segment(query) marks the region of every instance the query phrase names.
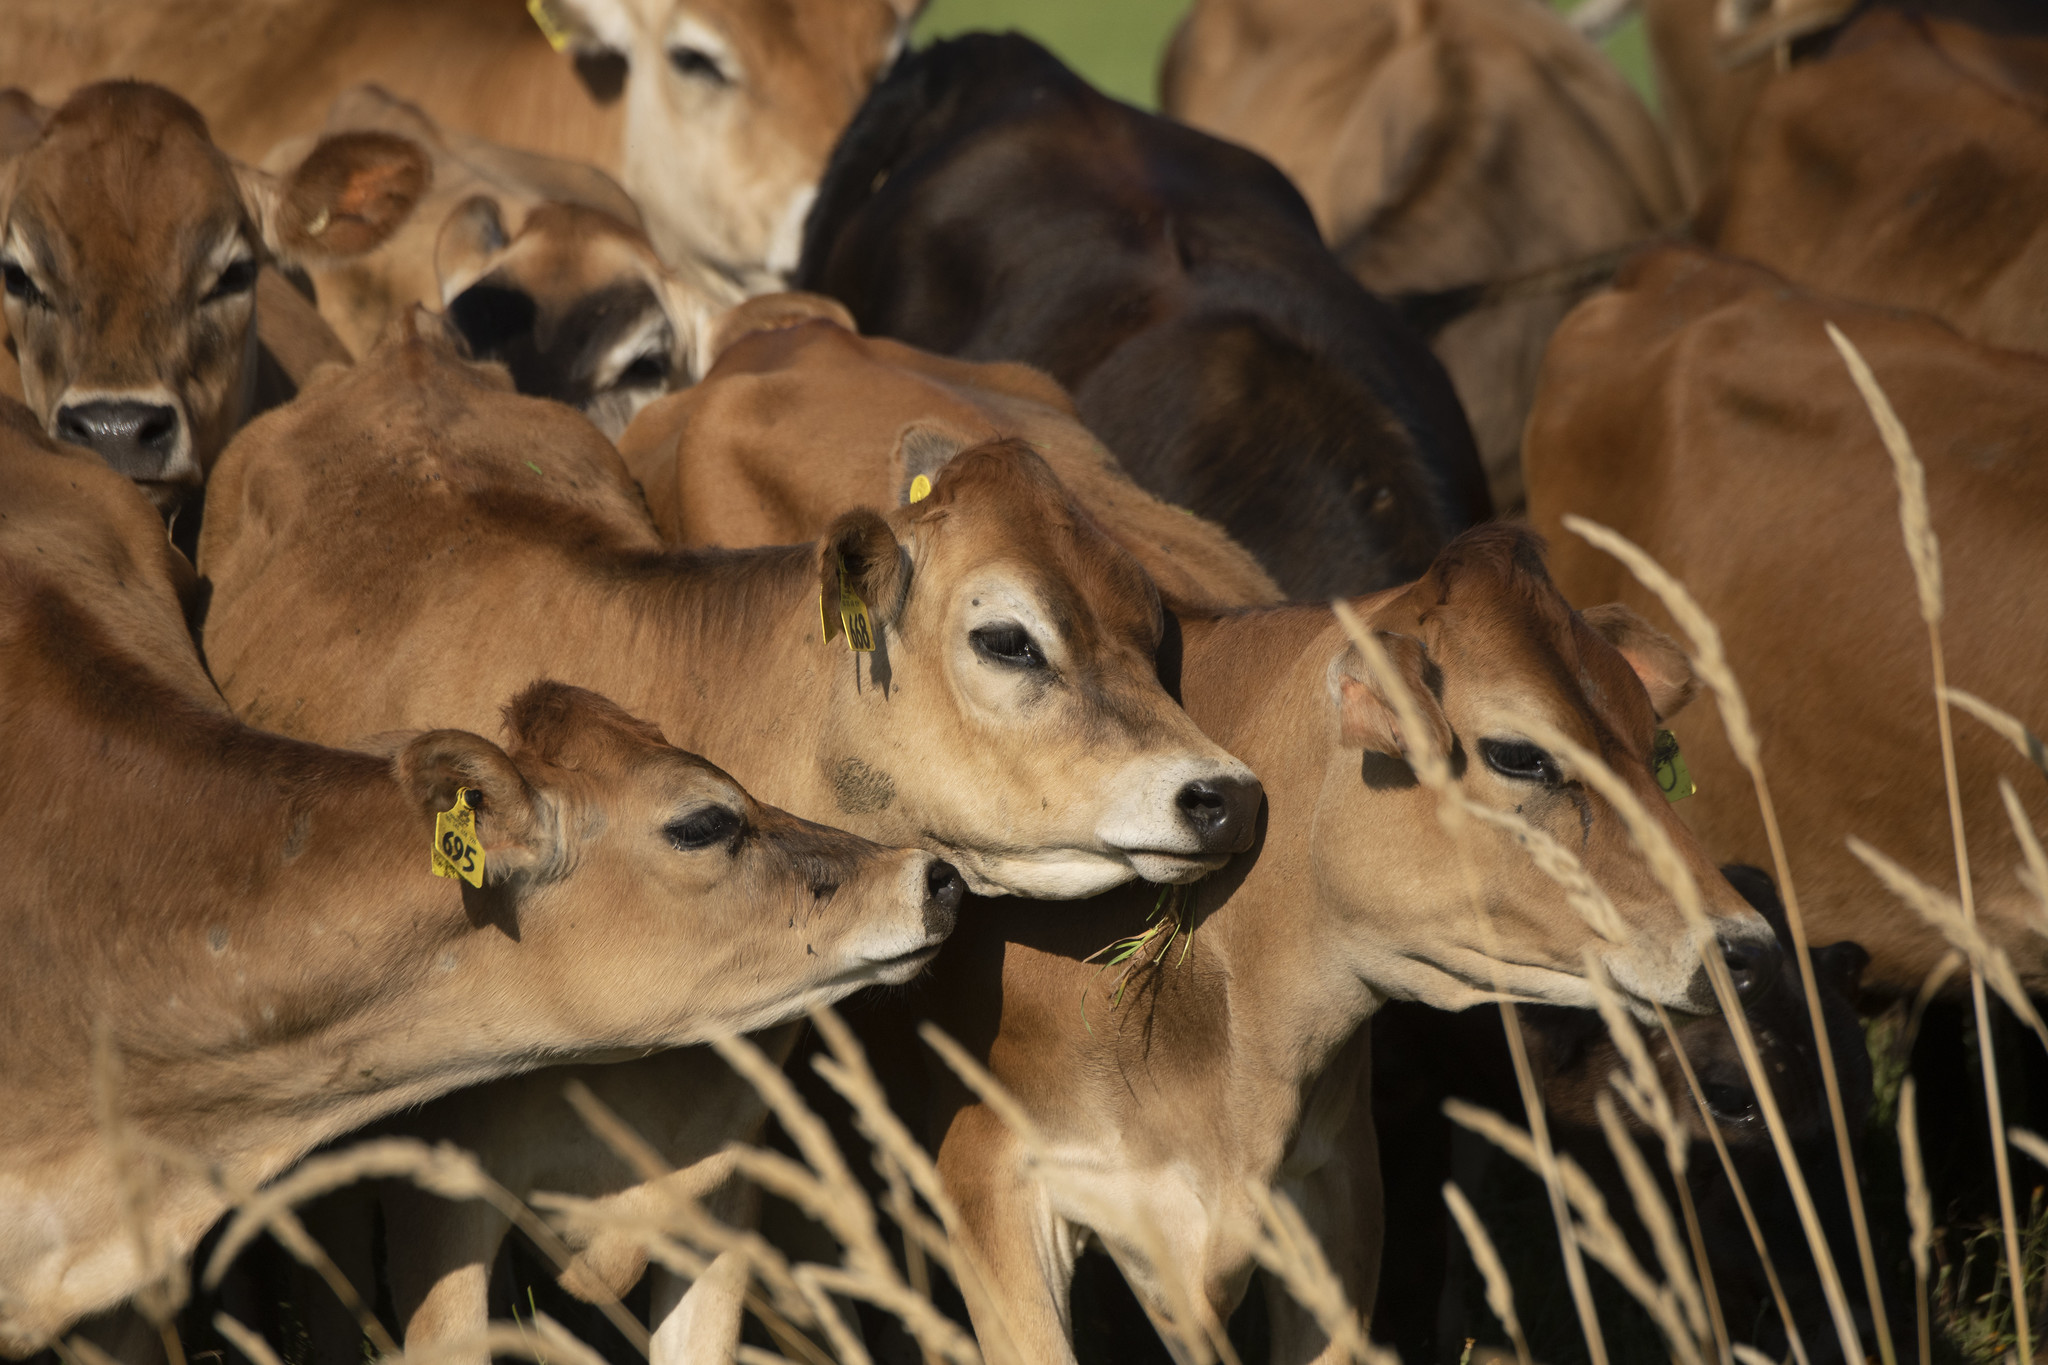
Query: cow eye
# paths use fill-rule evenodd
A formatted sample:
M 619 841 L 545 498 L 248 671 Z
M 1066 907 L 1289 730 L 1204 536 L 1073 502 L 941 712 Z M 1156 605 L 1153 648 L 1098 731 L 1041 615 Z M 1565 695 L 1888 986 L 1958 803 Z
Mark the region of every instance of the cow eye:
M 670 48 L 668 54 L 671 65 L 678 74 L 686 78 L 702 80 L 717 86 L 727 86 L 732 82 L 715 57 L 702 49 L 686 46 Z
M 224 268 L 202 302 L 213 302 L 249 291 L 255 284 L 258 271 L 257 263 L 253 259 L 243 258 L 232 262 Z
M 0 261 L 0 281 L 4 281 L 4 290 L 7 295 L 21 299 L 28 306 L 49 307 L 49 301 L 20 264 L 12 260 Z
M 1045 655 L 1026 630 L 1015 623 L 1001 622 L 977 628 L 970 633 L 970 640 L 979 654 L 991 661 L 1007 667 L 1037 670 L 1047 667 Z
M 617 383 L 623 387 L 657 386 L 665 383 L 667 376 L 667 366 L 665 358 L 657 355 L 647 354 L 635 358 L 619 375 Z
M 1560 786 L 1563 779 L 1562 768 L 1554 757 L 1540 747 L 1527 741 L 1486 739 L 1479 743 L 1480 752 L 1487 766 L 1497 773 L 1512 780 L 1539 783 L 1546 786 Z
M 680 851 L 699 851 L 718 845 L 731 843 L 743 829 L 744 821 L 738 812 L 726 807 L 713 805 L 704 807 L 670 822 L 663 831 L 673 847 Z

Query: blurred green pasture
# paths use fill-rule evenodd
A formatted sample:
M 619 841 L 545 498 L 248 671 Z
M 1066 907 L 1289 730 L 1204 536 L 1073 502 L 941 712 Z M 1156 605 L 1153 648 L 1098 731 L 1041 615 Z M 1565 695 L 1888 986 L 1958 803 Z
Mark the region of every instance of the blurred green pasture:
M 1103 91 L 1145 108 L 1156 108 L 1156 75 L 1163 48 L 1189 0 L 932 0 L 916 28 L 920 41 L 971 30 L 1020 30 L 1039 40 Z M 1633 18 L 1605 44 L 1608 55 L 1655 106 L 1640 18 Z M 1341 5 L 1347 0 L 1326 0 Z

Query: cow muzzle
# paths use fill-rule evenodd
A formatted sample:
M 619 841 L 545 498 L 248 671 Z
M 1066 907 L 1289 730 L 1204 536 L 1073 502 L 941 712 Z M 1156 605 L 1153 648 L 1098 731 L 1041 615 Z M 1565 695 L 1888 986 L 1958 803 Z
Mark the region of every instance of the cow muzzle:
M 177 406 L 146 396 L 95 396 L 65 403 L 55 410 L 51 433 L 55 438 L 94 450 L 110 468 L 137 483 L 161 511 L 172 509 L 200 484 L 199 469 L 191 459 L 189 430 Z
M 1124 858 L 1142 879 L 1159 883 L 1190 882 L 1222 866 L 1230 856 L 1252 847 L 1264 789 L 1249 769 L 1234 761 L 1185 760 L 1155 765 L 1132 765 L 1112 787 L 1109 807 L 1096 829 L 1101 842 Z

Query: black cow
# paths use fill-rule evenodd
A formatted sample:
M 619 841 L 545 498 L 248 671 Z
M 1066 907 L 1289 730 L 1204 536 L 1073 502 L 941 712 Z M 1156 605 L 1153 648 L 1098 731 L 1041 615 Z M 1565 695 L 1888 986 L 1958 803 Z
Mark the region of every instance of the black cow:
M 1463 1134 L 1439 1113 L 1443 1099 L 1453 1095 L 1525 1121 L 1498 1012 L 1488 1007 L 1454 1015 L 1395 1001 L 1374 1017 L 1374 1106 L 1385 1180 L 1389 1245 L 1403 1250 L 1384 1259 L 1373 1332 L 1415 1365 L 1457 1361 L 1465 1338 L 1495 1336 L 1469 1257 L 1443 1206 L 1439 1187 L 1453 1176 L 1477 1205 L 1517 1282 L 1563 1285 L 1555 1232 L 1541 1187 L 1477 1137 Z M 1803 989 L 1781 903 L 1769 878 L 1754 867 L 1730 866 L 1723 873 L 1772 924 L 1787 947 L 1775 979 L 1749 997 L 1745 1010 L 1868 1347 L 1874 1342 Z M 1678 1023 L 1677 1032 L 1755 1208 L 1811 1360 L 1840 1362 L 1840 1346 L 1791 1196 L 1733 1038 L 1718 1015 Z M 1586 1167 L 1654 1277 L 1661 1271 L 1597 1120 L 1593 1099 L 1625 1065 L 1596 1012 L 1525 1006 L 1520 1013 L 1558 1147 Z M 1720 1301 L 1734 1341 L 1753 1343 L 1775 1360 L 1787 1356 L 1784 1331 L 1738 1206 L 1672 1055 L 1670 1036 L 1647 1039 L 1672 1105 L 1693 1130 L 1688 1176 Z M 1860 1137 L 1872 1103 L 1872 1071 L 1855 1004 L 1866 953 L 1852 942 L 1814 949 L 1815 973 L 1852 1135 Z M 1561 1293 L 1517 1304 L 1540 1359 L 1582 1350 L 1572 1303 Z M 1632 1331 L 1619 1289 L 1601 1299 L 1603 1322 L 1621 1335 Z M 1615 1342 L 1617 1357 L 1662 1352 L 1646 1321 L 1632 1324 L 1642 1340 Z M 1661 1144 L 1645 1136 L 1641 1144 L 1653 1170 L 1665 1171 Z
M 1302 197 L 1276 168 L 1253 153 L 1104 97 L 1025 37 L 978 34 L 936 44 L 902 61 L 869 97 L 833 153 L 810 218 L 795 286 L 838 296 L 865 330 L 968 359 L 1025 361 L 1048 371 L 1073 392 L 1082 417 L 1143 486 L 1221 523 L 1263 561 L 1289 595 L 1308 599 L 1373 590 L 1416 578 L 1448 538 L 1491 513 L 1470 431 L 1446 375 L 1421 340 L 1328 254 Z

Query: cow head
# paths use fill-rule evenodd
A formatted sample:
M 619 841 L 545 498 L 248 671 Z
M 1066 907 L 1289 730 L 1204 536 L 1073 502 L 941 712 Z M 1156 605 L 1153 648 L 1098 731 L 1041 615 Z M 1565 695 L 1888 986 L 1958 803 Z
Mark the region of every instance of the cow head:
M 759 270 L 785 275 L 796 263 L 804 220 L 830 150 L 870 88 L 900 51 L 922 0 L 794 0 L 772 5 L 746 0 L 548 0 L 569 33 L 578 71 L 600 102 L 623 96 L 627 103 L 623 180 L 645 211 L 654 244 L 665 260 L 701 257 L 738 278 Z
M 1156 661 L 1166 623 L 1156 590 L 1135 560 L 1104 533 L 1037 455 L 1019 442 L 997 442 L 960 453 L 938 470 L 929 494 L 887 515 L 860 509 L 837 518 L 816 551 L 828 651 L 848 651 L 837 609 L 842 581 L 869 611 L 875 648 L 854 654 L 852 687 L 834 694 L 819 755 L 839 811 L 867 818 L 878 837 L 913 836 L 945 852 L 977 892 L 1067 898 L 1091 895 L 1137 876 L 1160 883 L 1192 881 L 1250 845 L 1263 793 L 1250 771 L 1201 734 L 1161 685 Z
M 672 269 L 661 262 L 643 233 L 600 209 L 561 203 L 539 203 L 508 233 L 499 200 L 478 194 L 459 206 L 441 228 L 434 265 L 449 318 L 478 358 L 504 362 L 520 392 L 556 399 L 578 408 L 615 441 L 636 412 L 659 395 L 694 382 L 708 365 L 704 344 L 711 319 L 741 299 L 737 287 L 713 272 L 688 265 Z
M 396 757 L 397 777 L 424 811 L 449 811 L 465 788 L 476 811 L 485 885 L 464 896 L 474 920 L 496 923 L 547 960 L 553 1020 L 589 1014 L 584 1026 L 603 1037 L 606 1018 L 645 1016 L 650 1000 L 675 1002 L 654 1032 L 674 1036 L 676 1020 L 700 1036 L 746 1031 L 779 1022 L 869 984 L 901 982 L 922 969 L 951 930 L 965 890 L 955 870 L 923 851 L 885 848 L 756 802 L 719 768 L 667 745 L 658 729 L 584 689 L 544 681 L 528 688 L 505 710 L 508 749 L 462 731 L 434 731 L 412 738 Z M 600 951 L 598 942 L 643 944 L 638 952 Z
M 288 174 L 271 176 L 235 162 L 215 147 L 198 111 L 165 89 L 132 81 L 85 86 L 53 112 L 6 91 L 10 132 L 0 132 L 0 275 L 25 398 L 52 435 L 90 448 L 138 483 L 162 511 L 171 511 L 199 487 L 223 444 L 251 409 L 256 375 L 255 282 L 260 264 L 356 254 L 376 246 L 404 217 L 426 184 L 427 162 L 415 145 L 387 134 L 357 133 L 324 139 Z
M 1497 989 L 1522 999 L 1583 1006 L 1591 1003 L 1582 955 L 1593 947 L 1616 984 L 1633 999 L 1703 1013 L 1717 1008 L 1696 945 L 1672 896 L 1658 883 L 1613 805 L 1540 736 L 1556 730 L 1612 767 L 1669 836 L 1696 880 L 1739 990 L 1775 977 L 1779 951 L 1770 927 L 1724 879 L 1679 819 L 1654 778 L 1657 727 L 1690 700 L 1696 683 L 1683 651 L 1624 607 L 1574 612 L 1546 576 L 1539 540 L 1523 529 L 1490 525 L 1454 540 L 1416 585 L 1367 601 L 1362 615 L 1378 633 L 1468 801 L 1523 821 L 1574 857 L 1611 903 L 1621 923 L 1611 938 L 1595 929 L 1514 837 L 1471 819 L 1463 850 L 1437 819 L 1437 796 L 1420 786 L 1406 756 L 1416 747 L 1354 647 L 1334 633 L 1326 666 L 1329 747 L 1312 846 L 1313 874 L 1326 902 L 1374 912 L 1370 934 L 1358 934 L 1361 977 L 1441 1008 L 1461 1008 Z

